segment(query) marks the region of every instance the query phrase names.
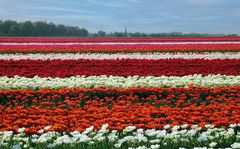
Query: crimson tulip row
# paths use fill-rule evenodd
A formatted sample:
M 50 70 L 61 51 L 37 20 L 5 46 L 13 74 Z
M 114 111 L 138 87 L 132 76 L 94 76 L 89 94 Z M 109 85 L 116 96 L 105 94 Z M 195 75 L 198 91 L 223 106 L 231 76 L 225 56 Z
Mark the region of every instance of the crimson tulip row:
M 151 60 L 122 59 L 124 60 L 85 60 L 81 59 L 79 60 L 0 60 L 0 76 L 5 76 L 12 77 L 16 75 L 28 77 L 33 77 L 37 75 L 41 77 L 67 77 L 79 75 L 93 76 L 94 75 L 104 75 L 111 76 L 109 75 L 120 76 L 132 76 L 136 75 L 141 76 L 180 76 L 196 74 L 208 75 L 211 74 L 240 75 L 240 60 L 234 59 L 213 60 L 191 59 L 193 60 L 173 59 Z
M 174 41 L 181 42 L 185 42 L 204 41 L 210 41 L 208 42 L 215 41 L 240 41 L 240 37 L 190 37 L 182 38 L 184 37 L 178 38 L 179 37 L 175 38 L 43 38 L 45 37 L 37 38 L 26 38 L 22 37 L 18 38 L 7 38 L 3 37 L 5 38 L 0 38 L 0 42 L 176 42 Z
M 166 44 L 160 45 L 162 44 L 156 45 L 140 44 L 128 45 L 130 44 L 123 45 L 125 44 L 102 45 L 95 44 L 91 45 L 49 45 L 45 44 L 47 45 L 1 45 L 0 48 L 0 52 L 3 53 L 77 53 L 82 53 L 95 52 L 100 53 L 98 52 L 105 53 L 115 53 L 124 52 L 128 53 L 135 52 L 212 52 L 216 51 L 225 52 L 230 52 L 230 51 L 234 52 L 240 51 L 240 44 Z

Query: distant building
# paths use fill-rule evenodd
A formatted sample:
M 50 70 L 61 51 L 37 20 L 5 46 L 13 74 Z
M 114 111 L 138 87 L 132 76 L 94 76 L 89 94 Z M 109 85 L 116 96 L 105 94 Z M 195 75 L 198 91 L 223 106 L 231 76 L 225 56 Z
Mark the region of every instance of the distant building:
M 124 37 L 128 37 L 127 27 L 125 27 Z

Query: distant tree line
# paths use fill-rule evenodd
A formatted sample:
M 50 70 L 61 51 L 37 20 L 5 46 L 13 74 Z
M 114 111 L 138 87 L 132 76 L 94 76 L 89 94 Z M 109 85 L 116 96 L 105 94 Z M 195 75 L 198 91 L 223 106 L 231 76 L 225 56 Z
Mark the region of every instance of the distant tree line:
M 22 22 L 18 22 L 10 20 L 5 20 L 7 21 L 0 21 L 0 36 L 30 36 L 28 37 L 35 36 L 53 36 L 51 37 L 58 36 L 88 36 L 88 32 L 86 29 L 77 27 L 78 26 L 72 26 L 60 25 L 62 24 L 57 25 L 51 22 L 47 23 L 47 22 L 40 21 L 34 22 L 28 21 Z
M 169 33 L 153 33 L 149 34 L 138 32 L 133 33 L 131 32 L 127 32 L 126 27 L 124 32 L 116 32 L 106 33 L 105 31 L 101 30 L 100 30 L 96 33 L 88 33 L 88 31 L 84 28 L 80 28 L 77 26 L 68 26 L 59 24 L 55 24 L 51 22 L 45 22 L 41 21 L 33 22 L 32 21 L 18 22 L 10 20 L 2 21 L 0 19 L 0 36 L 8 36 L 39 37 L 87 37 L 139 37 L 199 37 L 220 36 L 239 36 L 236 34 L 227 34 L 229 35 L 221 34 L 210 34 L 188 33 L 175 32 Z
M 131 33 L 131 32 L 126 34 L 125 32 L 118 32 L 106 33 L 105 31 L 101 30 L 100 30 L 92 36 L 97 37 L 210 37 L 212 36 L 219 37 L 217 36 L 222 37 L 232 36 L 230 37 L 239 36 L 236 34 L 212 34 L 196 33 L 183 33 L 179 32 L 165 33 L 152 33 L 148 34 L 139 32 Z
M 225 36 L 239 36 L 236 34 L 215 34 L 199 33 L 183 33 L 179 32 L 165 33 L 154 33 L 148 34 L 136 32 L 137 33 L 129 33 L 129 36 L 134 37 L 203 37 L 218 36 L 220 37 Z

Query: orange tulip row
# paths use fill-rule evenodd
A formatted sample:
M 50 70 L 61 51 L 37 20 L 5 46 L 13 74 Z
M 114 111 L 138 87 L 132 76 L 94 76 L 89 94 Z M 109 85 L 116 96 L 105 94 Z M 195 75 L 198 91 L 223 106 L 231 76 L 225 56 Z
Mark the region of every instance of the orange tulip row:
M 55 131 L 72 131 L 77 130 L 82 131 L 92 125 L 98 130 L 104 123 L 108 123 L 111 130 L 114 129 L 120 130 L 130 125 L 134 125 L 139 128 L 143 128 L 148 129 L 152 128 L 161 129 L 167 124 L 173 125 L 190 124 L 197 124 L 201 126 L 209 123 L 219 127 L 224 127 L 234 123 L 240 123 L 240 87 L 216 88 L 192 88 L 165 88 L 154 89 L 148 88 L 134 89 L 109 89 L 105 88 L 87 89 L 74 89 L 52 90 L 46 90 L 34 91 L 26 90 L 0 91 L 1 104 L 0 109 L 0 130 L 12 130 L 16 131 L 19 127 L 26 127 L 26 133 L 35 133 L 46 126 L 52 126 L 50 130 Z

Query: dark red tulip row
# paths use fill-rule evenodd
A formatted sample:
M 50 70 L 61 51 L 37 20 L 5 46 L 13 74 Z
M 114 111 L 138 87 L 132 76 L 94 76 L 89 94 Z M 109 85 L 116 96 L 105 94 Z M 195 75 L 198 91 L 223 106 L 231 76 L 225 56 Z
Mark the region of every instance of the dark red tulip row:
M 44 37 L 34 38 L 26 38 L 22 37 L 16 38 L 7 38 L 3 37 L 5 38 L 0 38 L 0 42 L 185 42 L 204 41 L 240 41 L 240 37 L 190 37 L 182 38 L 184 37 L 178 38 L 179 37 L 175 38 L 48 38 Z
M 11 77 L 15 75 L 23 76 L 28 77 L 33 77 L 36 75 L 43 77 L 67 77 L 79 75 L 93 76 L 94 75 L 102 75 L 131 76 L 135 75 L 144 76 L 180 76 L 196 74 L 208 75 L 211 74 L 239 75 L 240 75 L 240 60 L 235 59 L 213 60 L 205 60 L 199 59 L 187 60 L 179 59 L 145 60 L 128 59 L 118 60 L 85 60 L 81 59 L 79 60 L 15 60 L 0 60 L 0 76 L 6 76 Z
M 219 51 L 223 52 L 236 51 L 234 52 L 240 51 L 240 44 L 178 44 L 156 45 L 139 44 L 133 45 L 116 44 L 112 45 L 81 45 L 49 45 L 44 45 L 4 45 L 6 46 L 0 45 L 0 53 L 74 53 L 79 52 L 83 53 L 88 52 L 108 53 L 125 52 L 129 53 L 134 52 L 205 52 Z

